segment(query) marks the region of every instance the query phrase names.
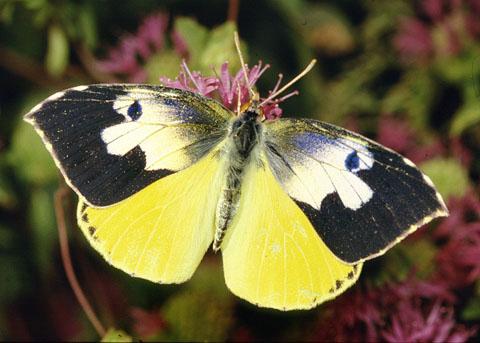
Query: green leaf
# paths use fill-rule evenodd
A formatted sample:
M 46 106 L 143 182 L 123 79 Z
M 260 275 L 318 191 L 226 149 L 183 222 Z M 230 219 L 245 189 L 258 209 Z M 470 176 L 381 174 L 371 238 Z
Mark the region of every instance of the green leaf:
M 420 169 L 431 178 L 437 189 L 445 200 L 451 196 L 460 197 L 464 195 L 469 186 L 469 180 L 467 172 L 457 160 L 452 158 L 437 158 L 426 161 L 420 165 Z
M 125 333 L 124 331 L 115 329 L 114 328 L 110 328 L 102 339 L 101 342 L 131 342 L 133 341 L 132 337 Z
M 200 71 L 204 73 L 211 73 L 212 67 L 216 70 L 226 61 L 229 61 L 229 67 L 231 71 L 237 70 L 241 67 L 236 49 L 234 43 L 234 32 L 236 29 L 236 25 L 231 22 L 227 22 L 211 31 L 203 52 L 200 58 Z M 242 52 L 244 55 L 245 60 L 246 58 L 245 47 L 242 46 Z
M 53 197 L 54 197 L 53 188 L 50 190 L 43 187 L 41 188 L 35 188 L 30 190 L 30 203 L 28 211 L 28 221 L 32 230 L 33 250 L 35 258 L 35 264 L 38 266 L 39 270 L 48 271 L 52 268 L 52 257 L 54 249 L 57 245 L 58 239 L 54 210 Z
M 204 263 L 196 272 L 194 277 L 183 290 L 170 297 L 163 307 L 161 312 L 167 322 L 167 332 L 163 333 L 165 337 L 157 337 L 162 340 L 187 341 L 224 341 L 233 323 L 233 298 L 226 288 L 223 280 L 223 276 L 218 265 L 208 266 Z
M 178 76 L 179 71 L 180 67 L 181 59 L 173 50 L 165 50 L 161 52 L 151 56 L 148 60 L 144 67 L 147 74 L 147 82 L 149 83 L 158 84 L 160 76 L 169 77 L 167 78 L 173 79 Z
M 9 176 L 4 156 L 0 156 L 0 207 L 3 208 L 11 209 L 17 206 L 18 202 L 18 198 L 12 186 L 10 179 L 10 174 Z
M 434 270 L 435 265 L 434 261 L 437 251 L 437 247 L 429 240 L 425 239 L 413 240 L 400 243 L 392 249 L 380 259 L 381 267 L 376 268 L 373 279 L 374 283 L 378 286 L 391 281 L 404 281 L 414 268 L 416 276 L 422 279 L 428 278 Z
M 305 25 L 303 25 L 302 29 L 308 43 L 315 48 L 321 50 L 327 54 L 332 56 L 349 53 L 354 49 L 355 43 L 351 28 L 345 16 L 339 10 L 329 5 L 321 4 L 307 4 L 308 7 L 304 14 Z
M 3 282 L 0 282 L 0 307 L 7 303 L 11 303 L 16 298 L 20 296 L 31 287 L 32 281 L 25 261 L 22 256 L 17 253 L 25 248 L 19 245 L 18 232 L 13 228 L 0 225 L 0 272 Z
M 195 70 L 201 66 L 199 65 L 201 56 L 204 51 L 204 49 L 208 36 L 208 30 L 197 22 L 196 20 L 188 17 L 180 17 L 175 20 L 174 31 L 184 40 L 187 46 L 189 54 L 189 67 L 194 70 Z
M 2 3 L 0 3 L 0 22 L 6 22 L 10 24 L 12 20 L 15 8 L 15 4 L 14 1 L 6 1 Z
M 46 149 L 41 139 L 35 131 L 32 126 L 22 121 L 16 128 L 13 134 L 11 147 L 7 154 L 7 161 L 15 170 L 17 175 L 22 181 L 31 185 L 43 185 L 55 182 L 58 178 L 58 174 L 57 169 L 50 155 Z
M 474 294 L 468 301 L 462 312 L 461 316 L 463 320 L 470 321 L 474 321 L 479 322 L 480 320 L 480 279 L 476 281 Z
M 68 65 L 69 61 L 69 43 L 65 32 L 60 26 L 56 25 L 50 25 L 48 33 L 48 45 L 47 52 L 45 60 L 46 67 L 48 71 L 52 76 L 57 77 L 61 76 L 65 70 Z
M 404 75 L 400 82 L 391 88 L 382 101 L 381 107 L 380 111 L 388 113 L 407 113 L 410 119 L 410 123 L 416 128 L 423 131 L 428 125 L 428 115 L 430 112 L 430 108 L 434 100 L 436 86 L 427 70 L 422 70 L 412 69 Z
M 79 12 L 77 17 L 79 34 L 82 39 L 84 44 L 90 49 L 95 47 L 98 39 L 97 34 L 97 27 L 96 23 L 95 12 L 93 8 L 88 5 L 79 7 Z
M 472 126 L 480 123 L 480 101 L 475 103 L 467 103 L 458 110 L 453 119 L 450 128 L 450 136 L 458 136 L 462 134 L 466 130 Z

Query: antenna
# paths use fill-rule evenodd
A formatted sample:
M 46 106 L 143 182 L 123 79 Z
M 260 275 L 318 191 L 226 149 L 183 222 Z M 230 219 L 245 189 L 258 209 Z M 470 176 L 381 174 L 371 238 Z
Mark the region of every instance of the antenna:
M 289 82 L 279 90 L 275 92 L 261 102 L 258 106 L 260 106 L 270 101 L 276 97 L 296 82 L 304 76 L 312 69 L 316 62 L 316 59 L 313 59 L 302 72 L 295 77 Z
M 240 47 L 240 42 L 239 38 L 238 33 L 236 30 L 234 33 L 234 40 L 236 49 L 241 63 L 244 76 L 247 87 L 253 99 L 257 96 L 253 90 L 250 86 L 250 84 L 246 67 Z

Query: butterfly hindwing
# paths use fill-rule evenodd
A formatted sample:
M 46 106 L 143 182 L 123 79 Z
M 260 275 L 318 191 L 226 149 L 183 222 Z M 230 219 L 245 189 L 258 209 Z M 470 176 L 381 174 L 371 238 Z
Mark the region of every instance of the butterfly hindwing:
M 354 263 L 379 255 L 418 227 L 436 217 L 447 215 L 447 210 L 441 197 L 428 177 L 418 170 L 413 163 L 392 151 L 359 135 L 332 125 L 313 120 L 283 119 L 266 123 L 265 143 L 268 158 L 274 174 L 284 189 L 303 211 L 313 225 L 316 231 L 335 255 L 345 262 Z
M 79 225 L 93 247 L 112 265 L 132 275 L 160 283 L 179 283 L 189 279 L 197 267 L 213 239 L 214 231 L 214 214 L 220 191 L 221 168 L 218 159 L 212 153 L 193 165 L 179 172 L 156 181 L 127 199 L 108 207 L 100 208 L 90 207 L 83 202 L 79 202 L 77 217 Z
M 183 169 L 194 163 L 209 152 L 226 135 L 228 122 L 231 116 L 230 112 L 214 101 L 190 92 L 153 85 L 109 85 L 80 86 L 55 94 L 31 110 L 25 119 L 34 125 L 55 159 L 57 164 L 68 182 L 84 201 L 93 206 L 108 206 L 125 199 L 158 179 Z
M 322 241 L 306 216 L 295 203 L 284 191 L 273 175 L 267 161 L 263 157 L 261 165 L 251 164 L 246 172 L 243 180 L 240 204 L 232 224 L 229 228 L 222 246 L 225 280 L 231 291 L 238 296 L 260 306 L 286 310 L 311 308 L 339 294 L 354 283 L 360 274 L 362 263 L 353 266 L 341 262 Z

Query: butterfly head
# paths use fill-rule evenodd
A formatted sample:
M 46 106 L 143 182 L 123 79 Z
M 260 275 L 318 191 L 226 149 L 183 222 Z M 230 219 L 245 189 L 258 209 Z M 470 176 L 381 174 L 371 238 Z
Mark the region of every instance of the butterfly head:
M 234 121 L 231 127 L 230 134 L 237 149 L 240 154 L 248 155 L 253 148 L 258 142 L 262 124 L 259 120 L 263 118 L 260 107 L 254 105 L 250 105 L 247 110 L 241 113 Z

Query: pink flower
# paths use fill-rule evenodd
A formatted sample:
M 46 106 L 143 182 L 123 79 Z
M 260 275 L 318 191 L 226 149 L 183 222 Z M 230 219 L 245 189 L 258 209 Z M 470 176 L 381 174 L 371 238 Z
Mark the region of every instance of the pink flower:
M 433 141 L 432 143 L 426 146 L 418 144 L 415 132 L 406 121 L 400 120 L 389 117 L 385 117 L 380 119 L 378 130 L 377 141 L 382 144 L 404 155 L 417 164 L 424 161 L 445 153 L 445 146 L 438 140 Z
M 437 267 L 436 273 L 433 277 L 438 284 L 442 284 L 452 290 L 469 286 L 480 278 L 480 199 L 471 191 L 461 198 L 449 198 L 448 205 L 450 212 L 450 216 L 444 219 L 433 233 L 433 238 L 443 243 L 435 259 Z
M 391 314 L 389 327 L 381 331 L 382 338 L 388 342 L 466 342 L 474 333 L 455 323 L 453 315 L 453 309 L 450 307 L 443 307 L 438 300 L 426 309 L 422 308 L 421 299 L 411 299 L 409 300 L 400 302 L 396 311 Z
M 382 117 L 379 122 L 377 136 L 377 141 L 382 144 L 400 153 L 404 154 L 415 146 L 415 138 L 413 129 L 409 126 L 407 122 L 397 119 L 390 117 Z
M 395 37 L 393 43 L 402 58 L 408 60 L 423 61 L 431 57 L 433 50 L 433 44 L 431 35 L 428 27 L 421 21 L 415 18 L 406 18 L 401 22 L 399 31 Z
M 470 34 L 473 38 L 477 38 L 480 33 L 480 0 L 424 0 L 420 2 L 420 7 L 431 21 L 426 21 L 419 18 L 411 17 L 404 19 L 400 24 L 400 28 L 393 42 L 394 45 L 403 60 L 411 61 L 424 62 L 435 56 L 448 55 L 456 55 L 460 53 L 463 48 L 463 41 L 464 31 Z M 432 38 L 434 35 L 437 38 L 434 43 Z M 459 23 L 465 27 L 463 28 L 458 25 Z
M 165 35 L 168 24 L 168 16 L 163 13 L 157 13 L 145 18 L 135 34 L 130 34 L 123 37 L 118 46 L 110 50 L 107 58 L 96 63 L 98 67 L 103 73 L 118 74 L 125 77 L 132 82 L 145 82 L 147 78 L 147 74 L 144 69 L 144 63 L 153 55 L 162 51 L 164 47 Z M 182 57 L 188 57 L 187 45 L 177 32 L 172 32 L 171 36 L 174 50 Z
M 318 324 L 311 339 L 322 341 L 376 341 L 385 340 L 391 342 L 444 341 L 451 340 L 462 342 L 467 341 L 476 331 L 468 330 L 456 323 L 453 311 L 453 303 L 456 298 L 449 290 L 442 285 L 427 281 L 417 280 L 413 272 L 405 281 L 398 283 L 392 283 L 376 288 L 371 287 L 363 288 L 357 287 L 334 302 L 329 304 L 325 310 L 326 314 Z
M 188 52 L 188 48 L 187 44 L 184 39 L 177 31 L 173 31 L 171 35 L 171 39 L 173 43 L 175 51 L 176 51 L 178 55 L 184 58 L 188 58 L 189 57 Z
M 238 106 L 242 107 L 251 101 L 251 96 L 250 89 L 253 89 L 256 83 L 261 76 L 269 67 L 269 65 L 263 66 L 261 61 L 250 69 L 247 65 L 246 68 L 247 80 L 245 76 L 243 69 L 232 75 L 229 71 L 228 66 L 228 62 L 223 63 L 220 68 L 220 73 L 216 76 L 204 76 L 199 72 L 193 71 L 192 73 L 185 62 L 182 63 L 180 72 L 176 79 L 172 80 L 161 76 L 160 81 L 166 86 L 191 91 L 217 100 L 221 102 L 223 106 L 235 112 Z M 271 120 L 278 118 L 282 115 L 282 110 L 279 106 L 279 103 L 294 95 L 299 94 L 296 90 L 280 98 L 268 99 L 270 97 L 260 98 L 260 107 L 266 119 Z M 279 88 L 282 77 L 280 76 L 277 83 L 269 95 L 274 94 Z
M 421 5 L 424 11 L 433 21 L 437 21 L 441 19 L 443 17 L 444 13 L 444 0 L 424 0 Z
M 181 69 L 175 81 L 165 77 L 160 77 L 160 80 L 165 86 L 180 89 L 191 91 L 208 97 L 213 97 L 212 93 L 218 89 L 218 79 L 215 77 L 205 77 L 201 75 L 201 73 L 195 71 L 193 72 L 190 71 L 184 60 L 181 65 Z
M 480 201 L 477 195 L 473 191 L 469 191 L 467 194 L 460 198 L 450 198 L 448 201 L 448 206 L 450 213 L 448 217 L 443 219 L 434 232 L 435 238 L 443 240 L 449 239 L 460 233 L 458 228 L 462 228 L 467 224 L 480 222 Z
M 246 81 L 243 70 L 241 68 L 235 75 L 231 75 L 228 69 L 228 62 L 225 62 L 221 67 L 219 79 L 219 85 L 218 92 L 222 103 L 228 108 L 232 110 L 236 110 L 238 99 L 240 96 L 240 105 L 243 105 L 249 102 L 250 98 L 250 94 L 249 89 L 253 88 L 253 87 L 259 78 L 269 67 L 269 65 L 262 66 L 261 60 L 257 65 L 255 65 L 250 69 L 246 66 L 248 82 Z
M 161 316 L 159 311 L 147 311 L 141 308 L 133 307 L 130 312 L 133 322 L 133 329 L 136 334 L 141 338 L 147 338 L 152 336 L 157 335 L 166 327 L 166 323 Z

